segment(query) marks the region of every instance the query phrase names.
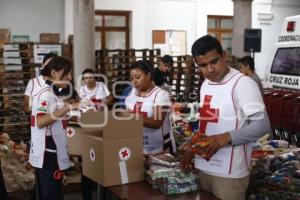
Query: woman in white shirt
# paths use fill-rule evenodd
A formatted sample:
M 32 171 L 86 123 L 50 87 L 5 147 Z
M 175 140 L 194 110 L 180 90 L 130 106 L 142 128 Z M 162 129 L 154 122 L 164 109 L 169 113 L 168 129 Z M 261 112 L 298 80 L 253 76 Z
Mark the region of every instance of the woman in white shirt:
M 145 155 L 161 153 L 168 148 L 171 153 L 175 153 L 176 149 L 172 128 L 170 116 L 170 109 L 171 105 L 168 92 L 154 85 L 152 76 L 153 68 L 148 61 L 144 61 L 139 61 L 133 64 L 130 72 L 131 80 L 134 86 L 128 96 L 126 97 L 125 102 L 126 108 L 133 112 L 136 112 L 142 115 L 144 120 L 143 127 L 143 141 L 144 153 Z
M 62 57 L 54 57 L 44 69 L 44 75 L 48 78 L 45 83 L 45 84 L 33 98 L 31 122 L 31 143 L 29 161 L 32 166 L 36 169 L 36 174 L 38 197 L 39 200 L 62 200 L 63 198 L 62 186 L 63 170 L 69 168 L 70 164 L 66 141 L 66 133 L 65 135 L 66 122 L 64 118 L 69 111 L 79 108 L 79 103 L 67 104 L 61 95 L 60 88 L 67 88 L 68 84 L 63 82 L 68 82 L 72 80 L 71 71 L 71 63 L 66 59 Z

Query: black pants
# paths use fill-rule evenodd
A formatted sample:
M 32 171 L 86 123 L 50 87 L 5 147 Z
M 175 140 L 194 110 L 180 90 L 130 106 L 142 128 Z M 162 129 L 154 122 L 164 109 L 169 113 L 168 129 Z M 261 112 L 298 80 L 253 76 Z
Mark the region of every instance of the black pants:
M 2 200 L 6 200 L 8 199 L 6 190 L 3 177 L 1 167 L 1 161 L 0 164 L 0 199 Z
M 42 200 L 63 200 L 62 182 L 62 178 L 58 180 L 53 178 L 55 177 L 54 176 L 55 170 L 41 169 L 36 168 L 36 179 L 37 181 L 36 186 L 38 198 L 35 199 Z
M 94 186 L 94 182 L 90 179 L 87 177 L 83 175 L 81 177 L 81 182 L 82 196 L 83 200 L 92 200 L 92 194 Z

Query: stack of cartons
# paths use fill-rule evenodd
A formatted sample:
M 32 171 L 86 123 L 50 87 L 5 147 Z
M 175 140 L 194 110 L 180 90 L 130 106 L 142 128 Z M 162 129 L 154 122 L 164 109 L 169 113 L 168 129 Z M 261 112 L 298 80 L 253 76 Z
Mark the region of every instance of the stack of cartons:
M 0 90 L 0 132 L 7 132 L 13 140 L 17 142 L 21 140 L 29 140 L 30 134 L 30 126 L 29 122 L 30 116 L 24 112 L 24 93 L 27 83 L 30 78 L 34 77 L 34 68 L 32 62 L 33 62 L 32 43 L 11 43 L 9 44 L 4 44 L 0 45 Z
M 125 89 L 130 81 L 130 69 L 133 62 L 140 60 L 147 60 L 155 66 L 157 66 L 160 55 L 160 49 L 131 49 L 127 50 L 115 49 L 112 50 L 104 49 L 102 50 L 96 50 L 96 72 L 103 74 L 107 76 L 108 83 L 108 89 L 116 94 L 115 98 L 121 95 L 123 90 Z M 120 84 L 113 85 L 118 82 Z M 122 81 L 122 83 L 119 82 Z
M 40 43 L 59 43 L 60 41 L 60 34 L 58 33 L 41 33 L 40 36 Z
M 11 41 L 11 30 L 6 28 L 0 28 L 0 43 L 10 43 Z

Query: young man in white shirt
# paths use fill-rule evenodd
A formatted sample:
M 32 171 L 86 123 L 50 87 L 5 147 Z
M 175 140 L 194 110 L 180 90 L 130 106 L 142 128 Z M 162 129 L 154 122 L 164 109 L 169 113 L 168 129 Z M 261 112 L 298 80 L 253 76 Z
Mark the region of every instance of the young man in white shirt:
M 82 73 L 82 80 L 83 78 L 84 85 L 80 87 L 80 91 L 79 94 L 80 98 L 84 99 L 88 99 L 92 101 L 98 110 L 101 110 L 101 106 L 104 104 L 108 105 L 112 104 L 113 100 L 113 98 L 108 89 L 105 83 L 96 81 L 95 73 L 94 70 L 90 69 L 85 69 Z
M 196 154 L 195 163 L 195 168 L 199 169 L 200 188 L 209 192 L 220 199 L 227 200 L 244 200 L 249 181 L 249 168 L 251 159 L 252 143 L 269 131 L 270 123 L 265 108 L 264 103 L 257 84 L 250 78 L 242 74 L 238 71 L 226 65 L 226 54 L 223 50 L 218 40 L 211 36 L 207 35 L 198 39 L 192 46 L 192 54 L 196 65 L 205 78 L 200 90 L 200 106 L 199 133 L 208 136 L 207 141 L 208 144 L 203 151 L 202 157 Z M 192 152 L 186 151 L 181 162 L 182 169 L 188 169 L 193 156 Z

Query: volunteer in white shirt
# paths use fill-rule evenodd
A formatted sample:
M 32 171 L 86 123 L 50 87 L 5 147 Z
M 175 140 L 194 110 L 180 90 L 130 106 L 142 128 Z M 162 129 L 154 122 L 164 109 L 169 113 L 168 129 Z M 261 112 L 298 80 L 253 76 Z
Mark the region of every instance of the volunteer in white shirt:
M 125 102 L 126 108 L 133 112 L 140 113 L 143 117 L 144 122 L 143 135 L 143 140 L 144 154 L 148 155 L 151 154 L 158 154 L 163 152 L 163 150 L 168 148 L 171 153 L 175 153 L 176 150 L 170 117 L 170 101 L 168 92 L 154 85 L 152 78 L 152 74 L 153 68 L 147 61 L 138 61 L 132 65 L 130 73 L 131 79 L 134 86 L 128 96 L 126 97 Z
M 29 159 L 30 164 L 36 169 L 38 197 L 39 200 L 63 200 L 62 184 L 63 170 L 69 168 L 70 164 L 66 141 L 64 116 L 71 110 L 78 108 L 79 103 L 67 104 L 64 101 L 64 97 L 60 96 L 60 88 L 66 88 L 68 84 L 57 81 L 63 81 L 67 82 L 71 81 L 71 63 L 66 59 L 62 57 L 53 57 L 43 70 L 44 75 L 48 77 L 43 88 L 34 96 L 32 107 L 31 126 L 31 143 Z
M 44 76 L 43 71 L 44 67 L 48 64 L 51 59 L 56 56 L 56 54 L 50 53 L 49 53 L 45 55 L 43 59 L 43 63 L 41 69 L 40 68 L 41 75 L 37 77 L 30 79 L 27 84 L 25 91 L 24 102 L 24 111 L 27 112 L 31 112 L 31 108 L 32 104 L 33 96 L 36 95 L 45 84 L 46 77 Z
M 252 79 L 242 74 L 238 71 L 226 65 L 226 55 L 217 39 L 208 35 L 202 37 L 195 42 L 192 47 L 192 54 L 196 65 L 205 78 L 200 90 L 200 113 L 199 132 L 208 136 L 208 145 L 203 152 L 203 157 L 196 155 L 195 166 L 199 170 L 200 188 L 212 193 L 217 197 L 224 200 L 244 200 L 249 181 L 249 168 L 251 159 L 252 143 L 269 131 L 270 124 L 258 86 Z M 192 157 L 192 153 L 187 151 L 183 157 L 181 164 L 184 169 L 188 168 Z
M 95 73 L 94 70 L 90 69 L 85 69 L 82 73 L 82 79 L 84 83 L 84 85 L 80 87 L 80 92 L 79 94 L 80 98 L 85 99 L 90 99 L 95 105 L 98 110 L 100 110 L 103 103 L 107 105 L 108 105 L 112 104 L 113 100 L 113 98 L 108 89 L 106 85 L 102 82 L 100 82 L 96 81 Z

